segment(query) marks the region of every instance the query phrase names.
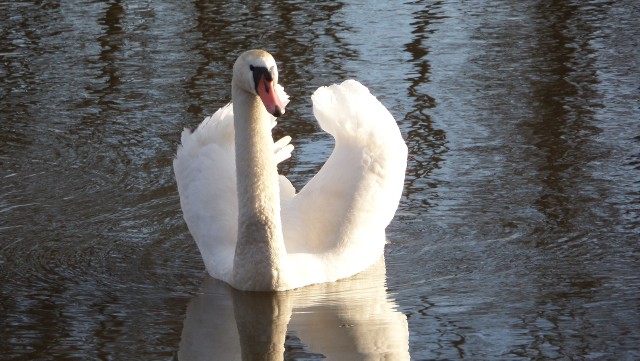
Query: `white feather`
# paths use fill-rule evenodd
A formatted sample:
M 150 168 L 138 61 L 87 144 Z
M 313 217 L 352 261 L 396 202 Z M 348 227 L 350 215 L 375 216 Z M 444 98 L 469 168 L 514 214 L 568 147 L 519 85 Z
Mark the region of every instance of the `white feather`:
M 361 84 L 354 80 L 348 80 L 339 85 L 319 88 L 312 96 L 314 114 L 323 129 L 335 137 L 335 147 L 330 157 L 315 177 L 298 193 L 283 175 L 279 180 L 282 230 L 286 255 L 277 261 L 283 263 L 279 283 L 272 288 L 280 290 L 296 288 L 316 283 L 329 282 L 354 275 L 366 269 L 382 256 L 385 243 L 385 229 L 394 216 L 402 192 L 407 156 L 407 149 L 394 118 L 382 104 Z M 203 121 L 193 133 L 185 129 L 174 165 L 181 204 L 188 227 L 199 248 L 208 271 L 212 276 L 230 283 L 236 288 L 253 289 L 250 285 L 234 284 L 234 257 L 237 239 L 238 209 L 233 114 L 232 107 L 227 105 Z M 288 136 L 274 143 L 273 151 L 275 164 L 289 158 L 293 149 Z M 288 98 L 280 86 L 278 91 L 286 103 Z

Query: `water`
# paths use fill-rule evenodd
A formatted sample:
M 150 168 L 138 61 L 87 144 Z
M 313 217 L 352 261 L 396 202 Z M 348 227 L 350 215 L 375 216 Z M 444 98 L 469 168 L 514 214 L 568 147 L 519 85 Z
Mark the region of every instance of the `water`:
M 229 359 L 267 354 L 288 359 L 362 359 L 384 355 L 404 359 L 638 359 L 640 331 L 640 99 L 639 6 L 633 1 L 607 2 L 466 1 L 354 2 L 263 2 L 4 2 L 0 11 L 0 359 L 18 359 Z M 246 295 L 207 277 L 198 252 L 182 220 L 171 164 L 182 128 L 192 127 L 229 100 L 230 68 L 238 53 L 256 46 L 270 50 L 279 62 L 281 81 L 293 99 L 276 133 L 293 135 L 297 153 L 282 169 L 299 189 L 316 172 L 331 150 L 331 140 L 312 119 L 309 96 L 317 87 L 355 77 L 369 87 L 396 117 L 410 150 L 406 187 L 396 218 L 389 227 L 385 263 L 352 280 L 274 295 Z

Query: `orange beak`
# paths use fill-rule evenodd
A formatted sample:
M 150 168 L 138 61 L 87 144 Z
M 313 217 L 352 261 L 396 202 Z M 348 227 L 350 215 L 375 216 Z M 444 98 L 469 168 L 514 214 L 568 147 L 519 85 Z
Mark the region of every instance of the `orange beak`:
M 276 117 L 280 116 L 285 113 L 285 108 L 283 104 L 279 98 L 273 86 L 273 81 L 267 80 L 263 74 L 259 79 L 256 89 L 264 105 L 269 113 Z

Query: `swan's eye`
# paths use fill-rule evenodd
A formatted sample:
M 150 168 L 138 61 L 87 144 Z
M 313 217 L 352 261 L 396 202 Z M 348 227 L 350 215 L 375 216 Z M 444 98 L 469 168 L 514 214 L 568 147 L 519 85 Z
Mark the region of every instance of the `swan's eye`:
M 252 65 L 249 66 L 250 70 L 250 71 L 254 71 L 254 66 Z

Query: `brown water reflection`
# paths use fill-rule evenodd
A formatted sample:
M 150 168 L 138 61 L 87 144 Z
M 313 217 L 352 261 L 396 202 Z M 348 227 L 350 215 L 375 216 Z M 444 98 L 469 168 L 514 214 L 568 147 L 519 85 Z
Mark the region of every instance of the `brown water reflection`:
M 223 305 L 236 302 L 223 286 L 201 293 L 205 268 L 181 217 L 171 166 L 182 127 L 192 127 L 229 100 L 230 69 L 236 56 L 246 48 L 263 47 L 274 53 L 280 65 L 282 82 L 293 100 L 276 130 L 278 136 L 292 134 L 297 151 L 282 169 L 299 189 L 331 152 L 332 139 L 319 130 L 311 114 L 309 95 L 319 86 L 354 77 L 365 83 L 396 117 L 410 149 L 406 188 L 395 222 L 389 227 L 385 281 L 376 288 L 390 313 L 407 318 L 411 359 L 580 359 L 585 358 L 636 359 L 639 317 L 640 149 L 639 7 L 632 1 L 607 2 L 525 1 L 416 1 L 403 3 L 351 1 L 173 2 L 128 2 L 124 1 L 9 2 L 0 6 L 0 352 L 6 359 L 175 359 L 189 338 L 194 306 L 201 303 L 200 319 L 214 318 L 230 330 L 243 321 L 230 311 L 217 314 L 205 306 L 210 293 Z M 327 324 L 305 337 L 294 332 L 314 323 L 290 324 L 281 347 L 302 352 L 287 354 L 290 359 L 326 356 L 337 349 L 357 358 L 356 340 Z M 305 317 L 342 317 L 336 299 L 361 304 L 358 295 L 342 289 L 305 305 Z M 214 332 L 211 339 L 190 344 L 197 353 L 225 342 Z M 326 335 L 338 335 L 341 347 L 313 346 Z M 279 321 L 264 311 L 264 324 Z

